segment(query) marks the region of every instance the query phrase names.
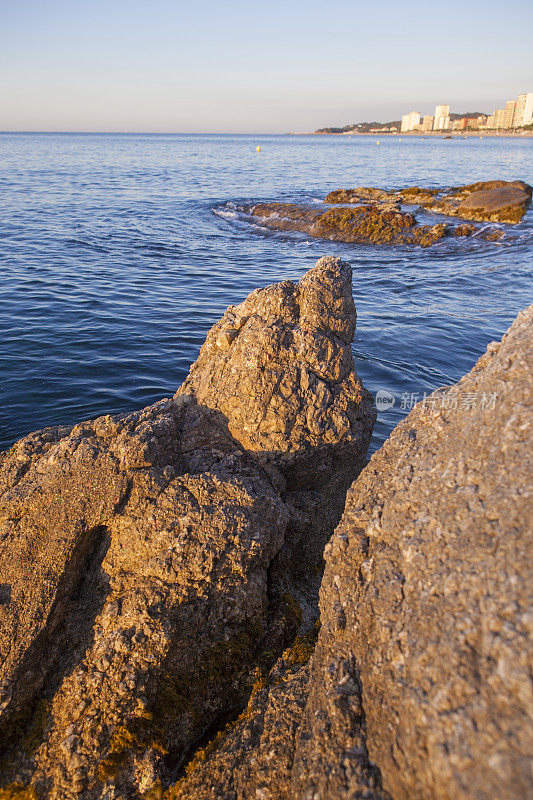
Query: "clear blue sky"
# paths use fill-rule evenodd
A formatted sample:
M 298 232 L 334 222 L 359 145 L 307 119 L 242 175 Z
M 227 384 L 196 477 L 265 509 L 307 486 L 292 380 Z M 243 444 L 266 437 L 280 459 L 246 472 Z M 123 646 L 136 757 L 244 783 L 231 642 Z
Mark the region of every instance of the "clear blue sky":
M 437 103 L 450 103 L 452 111 L 491 110 L 519 92 L 533 91 L 533 3 L 523 0 L 450 0 L 444 2 L 409 0 L 264 0 L 67 0 L 0 0 L 0 130 L 65 130 L 206 132 L 283 132 L 365 120 L 390 120 L 413 108 L 429 114 Z

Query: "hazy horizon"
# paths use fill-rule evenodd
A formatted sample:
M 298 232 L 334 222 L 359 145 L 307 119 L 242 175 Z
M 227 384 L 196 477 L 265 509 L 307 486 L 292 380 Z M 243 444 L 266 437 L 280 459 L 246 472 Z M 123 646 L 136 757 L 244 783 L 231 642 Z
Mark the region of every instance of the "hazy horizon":
M 450 0 L 444 9 L 413 0 L 400 6 L 389 0 L 370 8 L 364 3 L 335 0 L 326 7 L 317 0 L 249 5 L 241 0 L 182 7 L 169 0 L 154 0 L 148 7 L 139 0 L 95 0 L 89 7 L 74 0 L 22 0 L 16 5 L 0 0 L 0 67 L 4 76 L 0 93 L 0 130 L 4 132 L 280 134 L 364 121 L 390 121 L 413 109 L 430 114 L 437 103 L 448 103 L 453 112 L 492 111 L 520 92 L 533 90 L 533 64 L 529 55 L 533 8 L 522 0 L 505 3 Z

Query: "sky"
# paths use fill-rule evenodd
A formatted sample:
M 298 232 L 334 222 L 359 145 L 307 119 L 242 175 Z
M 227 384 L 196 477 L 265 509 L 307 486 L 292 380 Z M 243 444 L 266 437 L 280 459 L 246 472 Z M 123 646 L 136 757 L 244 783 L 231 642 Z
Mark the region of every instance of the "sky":
M 522 91 L 533 91 L 533 4 L 527 0 L 448 0 L 444 3 L 413 0 L 267 0 L 143 0 L 0 0 L 0 130 L 273 133 L 312 131 L 318 127 L 364 121 L 397 119 L 409 110 L 432 113 L 437 102 L 449 104 L 452 112 L 491 111 Z

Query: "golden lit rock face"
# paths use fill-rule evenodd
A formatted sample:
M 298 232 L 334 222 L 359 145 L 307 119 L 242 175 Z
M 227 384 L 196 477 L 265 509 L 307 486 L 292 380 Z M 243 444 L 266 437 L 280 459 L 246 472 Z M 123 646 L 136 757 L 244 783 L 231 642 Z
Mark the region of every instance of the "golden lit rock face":
M 350 344 L 355 332 L 356 314 L 352 296 L 350 267 L 338 259 L 324 258 L 297 283 L 287 281 L 252 293 L 244 303 L 230 308 L 208 335 L 199 356 L 177 396 L 191 395 L 198 404 L 217 412 L 233 438 L 258 460 L 276 467 L 293 488 L 301 480 L 309 486 L 310 469 L 315 470 L 317 484 L 328 477 L 329 461 L 320 457 L 324 447 L 341 458 L 364 459 L 364 446 L 370 430 L 368 423 L 373 417 L 372 400 L 357 377 Z
M 201 752 L 185 776 L 164 796 L 170 800 L 216 800 L 220 798 L 282 800 L 415 800 L 522 800 L 530 794 L 531 733 L 530 538 L 533 431 L 532 370 L 533 306 L 518 316 L 501 343 L 492 343 L 472 371 L 451 388 L 439 390 L 412 411 L 370 461 L 348 492 L 344 514 L 325 550 L 326 566 L 320 592 L 321 625 L 317 645 L 307 664 L 308 649 L 301 641 L 285 652 L 257 690 L 235 726 Z
M 531 199 L 530 195 L 520 188 L 513 186 L 473 191 L 459 204 L 456 212 L 458 216 L 475 219 L 513 223 L 519 222 L 524 215 Z
M 190 747 L 207 727 L 248 696 L 260 670 L 267 670 L 283 649 L 293 641 L 303 617 L 313 616 L 323 547 L 341 516 L 345 491 L 363 465 L 375 416 L 370 396 L 357 377 L 350 346 L 356 320 L 349 267 L 337 259 L 323 259 L 298 283 L 287 281 L 255 292 L 214 326 L 189 377 L 176 396 L 135 413 L 103 417 L 71 427 L 50 428 L 25 437 L 0 456 L 0 796 L 61 800 L 136 796 L 169 781 Z
M 533 306 L 520 314 L 500 343 L 492 343 L 471 372 L 447 391 L 437 390 L 426 405 L 419 404 L 394 431 L 349 490 L 343 517 L 326 549 L 326 568 L 321 589 L 321 631 L 312 664 L 305 736 L 296 755 L 293 777 L 296 798 L 312 787 L 318 799 L 352 797 L 350 781 L 359 771 L 356 755 L 345 756 L 364 740 L 371 762 L 380 769 L 383 786 L 395 800 L 429 797 L 439 800 L 493 798 L 520 800 L 530 792 L 531 737 L 529 668 L 531 651 L 528 610 L 533 600 L 528 556 L 531 533 Z M 350 701 L 343 706 L 334 700 L 351 681 Z M 356 715 L 357 697 L 362 703 L 365 718 Z
M 356 320 L 349 265 L 326 257 L 297 282 L 287 281 L 254 292 L 213 327 L 188 378 L 175 396 L 138 412 L 40 431 L 21 440 L 0 458 L 0 799 L 79 800 L 162 800 L 309 800 L 413 800 L 523 800 L 530 788 L 530 565 L 533 306 L 519 315 L 501 343 L 493 343 L 468 376 L 416 406 L 360 473 L 375 416 L 370 397 L 357 378 L 350 347 Z M 323 552 L 327 563 L 320 590 L 320 627 L 314 624 Z

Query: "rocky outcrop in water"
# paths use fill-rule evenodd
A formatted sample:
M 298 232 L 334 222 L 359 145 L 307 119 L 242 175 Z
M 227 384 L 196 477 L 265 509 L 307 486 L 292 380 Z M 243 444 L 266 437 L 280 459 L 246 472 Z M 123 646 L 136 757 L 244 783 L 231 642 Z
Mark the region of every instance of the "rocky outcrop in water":
M 533 390 L 533 306 L 520 314 L 501 343 L 493 343 L 471 372 L 453 387 L 439 390 L 409 413 L 351 487 L 342 519 L 326 549 L 326 569 L 320 593 L 321 627 L 315 652 L 307 664 L 313 644 L 300 640 L 280 659 L 264 684 L 256 687 L 246 712 L 191 764 L 190 771 L 168 794 L 177 800 L 354 800 L 522 800 L 531 796 L 532 723 L 531 664 L 531 572 L 529 556 L 531 509 Z
M 255 223 L 272 230 L 289 230 L 302 232 L 313 237 L 356 244 L 417 245 L 427 247 L 436 243 L 446 235 L 445 225 L 418 225 L 415 218 L 412 214 L 399 211 L 393 206 L 379 208 L 375 205 L 362 205 L 355 208 L 334 208 L 326 210 L 293 204 L 273 203 L 262 203 L 240 209 Z
M 175 397 L 133 414 L 103 417 L 68 428 L 50 428 L 26 437 L 0 456 L 0 537 L 2 541 L 0 616 L 0 733 L 3 795 L 45 798 L 127 798 L 170 781 L 196 739 L 213 722 L 248 696 L 253 682 L 295 636 L 303 617 L 314 618 L 322 549 L 341 514 L 346 489 L 363 464 L 375 416 L 371 398 L 357 377 L 350 346 L 356 323 L 349 267 L 337 259 L 325 258 L 298 283 L 286 281 L 253 293 L 243 304 L 231 308 L 208 335 L 196 364 Z
M 369 187 L 336 190 L 328 194 L 324 202 L 331 204 L 352 204 L 361 205 L 369 202 L 380 209 L 388 208 L 401 209 L 401 204 L 418 206 L 429 212 L 483 222 L 500 222 L 513 224 L 520 221 L 531 203 L 532 187 L 522 181 L 489 181 L 454 187 L 446 190 L 430 189 L 415 187 L 391 191 Z
M 454 209 L 454 213 L 458 216 L 469 219 L 515 223 L 520 221 L 526 212 L 528 206 L 531 202 L 531 187 L 521 182 L 507 185 L 474 190 L 469 192 L 459 191 L 456 196 L 460 201 L 459 205 Z
M 516 223 L 521 220 L 531 203 L 532 187 L 522 181 L 490 181 L 449 188 L 445 190 L 410 187 L 392 191 L 370 187 L 334 190 L 326 196 L 324 203 L 334 207 L 328 208 L 298 204 L 268 202 L 239 206 L 238 211 L 253 224 L 270 230 L 300 232 L 312 237 L 355 244 L 380 245 L 401 245 L 429 247 L 448 237 L 474 237 L 488 241 L 500 241 L 505 235 L 503 228 L 484 225 L 444 223 L 432 224 L 419 224 L 412 206 L 417 206 L 419 211 L 485 223 L 490 222 Z M 407 206 L 410 210 L 402 210 L 402 206 Z
M 501 343 L 491 345 L 473 370 L 455 386 L 438 391 L 411 412 L 352 485 L 342 514 L 346 489 L 361 469 L 375 416 L 370 397 L 356 376 L 350 345 L 356 320 L 348 265 L 324 258 L 297 283 L 286 281 L 253 293 L 213 327 L 188 378 L 174 396 L 142 411 L 34 433 L 0 456 L 0 799 L 5 800 L 130 800 L 354 800 L 520 800 L 530 796 L 531 710 L 529 639 L 531 584 L 527 555 L 531 500 L 533 307 L 519 316 Z M 343 515 L 325 550 L 326 568 L 320 591 L 320 626 L 314 624 L 322 549 Z

